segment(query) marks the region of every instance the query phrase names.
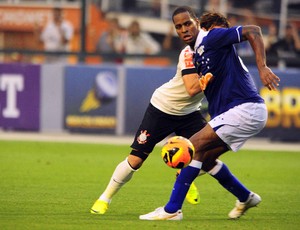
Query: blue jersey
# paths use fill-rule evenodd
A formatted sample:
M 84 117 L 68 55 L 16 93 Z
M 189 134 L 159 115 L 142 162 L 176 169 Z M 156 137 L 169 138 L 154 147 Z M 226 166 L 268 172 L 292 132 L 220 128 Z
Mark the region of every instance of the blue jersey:
M 222 28 L 217 28 L 213 29 L 208 32 L 205 32 L 201 30 L 197 38 L 195 49 L 194 62 L 198 73 L 204 75 L 210 71 L 214 77 L 208 85 L 204 92 L 208 102 L 208 111 L 211 117 L 212 118 L 240 104 L 248 102 L 264 103 L 264 100 L 259 95 L 253 80 L 248 71 L 239 57 L 233 44 L 241 42 L 242 27 Z

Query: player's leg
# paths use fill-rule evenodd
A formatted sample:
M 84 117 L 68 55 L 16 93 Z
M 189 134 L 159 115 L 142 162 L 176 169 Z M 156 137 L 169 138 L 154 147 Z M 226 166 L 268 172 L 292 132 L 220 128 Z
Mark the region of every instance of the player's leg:
M 113 197 L 126 183 L 130 181 L 134 173 L 141 167 L 143 162 L 147 159 L 148 156 L 152 151 L 155 145 L 171 133 L 169 126 L 166 125 L 166 122 L 161 119 L 161 115 L 165 115 L 150 104 L 147 109 L 145 113 L 144 117 L 140 126 L 136 133 L 134 140 L 131 146 L 132 150 L 128 157 L 123 161 L 116 167 L 106 188 L 94 204 L 91 209 L 91 213 L 96 214 L 104 214 L 107 210 L 110 203 Z M 164 127 L 165 124 L 167 128 Z
M 229 218 L 234 219 L 238 218 L 242 215 L 250 208 L 256 206 L 260 203 L 261 199 L 259 195 L 252 192 L 243 185 L 230 171 L 226 164 L 222 162 L 219 160 L 217 160 L 217 164 L 207 173 L 209 174 L 213 177 L 227 190 L 237 198 L 236 205 L 234 209 L 229 213 Z
M 178 117 L 178 125 L 175 134 L 187 138 L 189 138 L 204 127 L 207 123 L 207 122 L 200 112 L 201 111 L 197 111 L 190 114 L 183 116 Z M 200 202 L 200 194 L 195 182 L 192 182 L 186 196 L 186 200 L 191 204 L 199 204 Z M 179 175 L 180 171 L 178 169 L 176 177 Z M 205 172 L 203 174 L 203 172 L 199 174 L 203 175 Z
M 190 165 L 182 170 L 175 183 L 173 189 L 171 196 L 169 201 L 165 207 L 165 211 L 171 213 L 175 212 L 180 209 L 181 209 L 183 201 L 182 196 L 185 196 L 188 190 L 190 185 L 199 174 L 202 167 L 203 161 L 203 157 L 207 151 L 211 150 L 215 146 L 219 139 L 212 128 L 207 124 L 205 127 L 195 134 L 190 138 L 191 142 L 194 144 L 195 150 L 195 154 L 193 159 Z
M 189 189 L 190 185 L 193 181 L 199 174 L 200 170 L 202 166 L 202 155 L 209 149 L 211 149 L 213 144 L 218 136 L 214 132 L 210 125 L 206 125 L 204 128 L 195 134 L 190 138 L 195 147 L 195 154 L 193 159 L 191 163 L 187 167 L 182 169 L 181 172 L 177 178 L 173 187 L 170 199 L 163 209 L 159 209 L 159 211 L 156 211 L 140 216 L 140 219 L 150 220 L 157 219 L 165 220 L 166 219 L 173 215 L 183 215 L 178 213 L 180 212 L 185 197 Z
M 217 117 L 208 123 L 215 129 L 217 134 L 231 150 L 236 151 L 251 137 L 259 132 L 265 124 L 266 116 L 264 105 L 260 104 L 247 103 L 236 107 Z M 229 213 L 229 217 L 233 219 L 238 218 L 245 213 L 248 209 L 257 205 L 262 200 L 259 196 L 248 189 L 234 176 L 223 162 L 217 160 L 217 164 L 214 167 L 204 166 L 211 176 L 213 176 L 220 184 L 237 198 L 236 207 Z M 208 159 L 205 163 L 209 163 Z
M 247 139 L 256 134 L 264 127 L 267 117 L 267 112 L 264 104 L 245 103 L 245 104 L 238 106 L 238 109 L 230 110 L 226 112 L 226 116 L 223 115 L 215 118 L 203 129 L 190 138 L 195 147 L 196 151 L 193 162 L 191 163 L 196 163 L 182 170 L 176 181 L 169 201 L 162 212 L 160 208 L 159 216 L 154 212 L 140 216 L 140 219 L 146 219 L 151 220 L 152 216 L 150 215 L 156 215 L 154 219 L 164 219 L 168 218 L 168 214 L 172 213 L 174 214 L 179 210 L 180 210 L 184 199 L 183 195 L 187 192 L 189 184 L 196 178 L 197 167 L 199 172 L 203 162 L 211 157 L 216 160 L 220 153 L 216 152 L 215 155 L 209 153 L 213 152 L 213 148 L 223 146 L 223 143 L 219 141 L 221 140 L 226 143 L 233 151 L 237 151 Z M 238 201 L 235 208 L 229 213 L 229 218 L 237 218 L 244 214 L 247 209 L 256 206 L 260 201 L 260 197 L 256 194 L 250 193 L 246 201 L 244 202 Z M 225 126 L 226 123 L 226 127 L 239 127 L 239 135 L 234 135 L 237 133 L 229 130 L 225 132 L 220 132 Z M 224 166 L 221 174 L 225 175 L 230 173 L 227 167 Z
M 218 141 L 219 143 L 219 147 L 217 147 L 205 153 L 205 155 L 203 161 L 203 165 L 202 169 L 206 171 L 213 177 L 227 190 L 235 196 L 241 201 L 245 201 L 248 197 L 250 193 L 250 191 L 232 174 L 226 165 L 226 164 L 219 160 L 218 159 L 221 155 L 229 150 L 226 143 L 225 143 L 220 139 Z
M 106 188 L 99 198 L 95 202 L 90 211 L 93 214 L 104 214 L 107 210 L 111 201 L 112 197 L 120 190 L 122 186 L 126 184 L 132 178 L 133 174 L 138 169 L 133 169 L 128 162 L 128 158 L 126 158 L 126 159 L 118 164 L 114 171 L 108 184 Z M 135 160 L 141 162 L 140 165 L 141 165 L 143 160 L 139 158 L 139 160 L 137 159 Z
M 186 195 L 186 198 L 185 198 L 189 203 L 194 205 L 199 204 L 201 200 L 200 198 L 200 194 L 199 190 L 196 185 L 195 182 L 196 181 L 193 181 Z M 179 176 L 181 170 L 178 170 L 176 174 L 176 177 L 178 177 L 178 174 Z M 202 175 L 206 173 L 202 170 L 201 169 L 202 173 L 200 171 L 199 175 Z

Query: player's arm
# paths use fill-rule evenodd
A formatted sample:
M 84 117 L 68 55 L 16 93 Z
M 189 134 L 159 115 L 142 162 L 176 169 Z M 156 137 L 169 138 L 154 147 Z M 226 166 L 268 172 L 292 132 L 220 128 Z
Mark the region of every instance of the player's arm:
M 200 76 L 196 73 L 192 74 L 185 75 L 184 74 L 183 79 L 186 89 L 190 96 L 193 96 L 205 90 L 210 81 L 212 80 L 213 76 L 211 73 L 208 73 L 204 75 Z
M 278 84 L 280 80 L 278 76 L 275 75 L 269 67 L 267 67 L 266 62 L 266 56 L 264 44 L 262 36 L 261 28 L 259 26 L 251 25 L 247 25 L 242 27 L 242 41 L 248 40 L 255 54 L 256 62 L 260 76 L 263 85 L 267 87 L 270 90 L 276 90 L 276 87 L 280 84 Z
M 194 54 L 190 47 L 186 46 L 181 52 L 179 56 L 179 61 L 178 65 L 181 70 L 181 74 L 187 93 L 192 97 L 198 94 L 198 93 L 202 92 L 202 90 L 199 83 L 199 79 L 200 77 L 193 62 L 193 58 Z
M 185 86 L 185 87 L 187 91 L 190 96 L 194 96 L 199 93 L 203 91 L 202 90 L 199 83 L 199 77 L 198 73 L 191 73 L 183 75 L 183 79 Z
M 196 68 L 193 62 L 193 54 L 194 54 L 190 47 L 186 46 L 181 52 L 179 56 L 179 59 L 178 66 L 181 70 L 181 74 L 186 90 L 191 97 L 195 96 L 197 94 L 202 91 L 199 84 L 199 76 L 197 72 Z

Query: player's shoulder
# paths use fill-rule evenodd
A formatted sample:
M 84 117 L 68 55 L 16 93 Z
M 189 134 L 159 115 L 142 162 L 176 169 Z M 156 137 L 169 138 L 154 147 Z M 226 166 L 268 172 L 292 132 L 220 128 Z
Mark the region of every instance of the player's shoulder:
M 193 53 L 194 52 L 190 46 L 188 45 L 184 47 L 181 51 L 180 55 L 183 55 L 187 53 Z
M 239 30 L 243 27 L 239 25 L 240 26 L 235 26 L 228 28 L 221 28 L 223 27 L 213 28 L 213 29 L 209 31 L 208 35 L 211 40 L 212 35 L 213 36 L 217 36 L 218 35 L 223 36 L 225 34 L 235 32 L 235 33 L 240 31 Z
M 179 56 L 179 62 L 184 61 L 188 58 L 188 59 L 192 59 L 194 52 L 192 48 L 188 45 L 182 49 Z
M 193 49 L 189 46 L 187 46 L 183 48 L 180 54 L 179 59 L 178 65 L 179 65 L 181 69 L 194 68 L 195 68 L 194 64 L 193 63 L 193 59 L 194 53 Z

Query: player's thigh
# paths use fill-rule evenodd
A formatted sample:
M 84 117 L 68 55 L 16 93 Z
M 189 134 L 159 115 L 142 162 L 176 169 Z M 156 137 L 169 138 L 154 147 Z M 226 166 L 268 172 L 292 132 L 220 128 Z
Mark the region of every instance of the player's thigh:
M 179 122 L 179 126 L 177 123 L 178 128 L 177 126 L 175 133 L 177 135 L 189 138 L 197 132 L 201 130 L 207 123 L 207 122 L 204 118 L 200 112 L 199 110 L 188 115 L 182 116 L 182 117 Z
M 156 144 L 160 142 L 174 131 L 174 126 L 171 121 L 169 117 L 170 115 L 164 113 L 159 110 L 150 104 L 147 109 L 145 113 L 144 117 L 135 135 L 134 141 L 131 146 L 132 148 L 142 152 L 151 153 Z
M 200 130 L 193 135 L 190 139 L 194 146 L 196 151 L 196 153 L 203 154 L 207 151 L 221 145 L 223 145 L 225 144 L 219 137 L 215 132 L 213 128 L 208 124 L 206 126 Z
M 264 104 L 254 103 L 244 103 L 229 110 L 213 119 L 209 123 L 214 129 L 218 136 L 229 146 L 232 151 L 238 151 L 248 139 L 252 137 L 262 130 L 265 124 L 267 119 L 267 113 L 266 108 Z

